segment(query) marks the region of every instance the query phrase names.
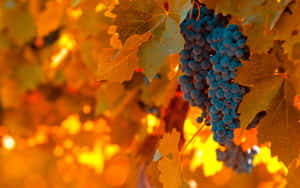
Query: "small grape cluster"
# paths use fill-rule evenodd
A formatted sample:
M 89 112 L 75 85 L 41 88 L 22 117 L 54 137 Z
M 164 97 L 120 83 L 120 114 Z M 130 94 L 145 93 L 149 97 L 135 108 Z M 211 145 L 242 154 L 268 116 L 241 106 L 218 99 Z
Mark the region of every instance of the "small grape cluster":
M 259 148 L 256 146 L 255 145 L 252 149 L 248 149 L 247 152 L 244 152 L 241 147 L 241 146 L 236 145 L 232 142 L 231 142 L 227 144 L 226 145 L 226 150 L 224 151 L 219 150 L 221 149 L 217 149 L 217 160 L 222 161 L 224 161 L 227 166 L 230 167 L 236 171 L 236 172 L 241 173 L 241 172 L 246 171 L 248 173 L 250 173 L 252 168 L 253 168 L 253 159 L 255 154 L 259 153 Z
M 243 151 L 241 146 L 237 145 L 236 145 L 232 142 L 225 142 L 226 150 L 224 151 L 219 150 L 221 149 L 217 149 L 217 159 L 220 161 L 224 161 L 227 166 L 232 168 L 238 172 L 239 173 L 245 171 L 249 174 L 252 168 L 253 168 L 253 164 L 252 162 L 255 154 L 259 153 L 259 147 L 255 146 L 251 149 L 249 148 L 246 153 Z M 262 118 L 266 115 L 266 111 L 262 111 L 258 113 L 257 113 L 255 117 L 247 127 L 246 129 L 248 130 L 256 127 L 256 126 Z
M 152 105 L 151 106 L 146 104 L 142 101 L 138 101 L 138 104 L 142 110 L 144 110 L 146 113 L 155 115 L 157 118 L 160 118 L 161 114 L 160 113 L 160 107 Z
M 253 166 L 252 161 L 253 157 L 258 151 L 257 147 L 251 149 L 247 152 L 243 152 L 240 146 L 235 145 L 232 140 L 234 136 L 233 130 L 240 127 L 239 115 L 237 111 L 243 97 L 250 89 L 240 85 L 233 81 L 236 76 L 236 71 L 238 67 L 242 66 L 241 59 L 247 60 L 249 56 L 249 49 L 246 44 L 247 39 L 239 30 L 238 26 L 233 24 L 227 25 L 231 16 L 224 16 L 220 14 L 215 15 L 214 11 L 198 4 L 198 8 L 194 7 L 187 14 L 186 18 L 181 24 L 181 33 L 185 40 L 184 48 L 181 52 L 181 71 L 185 74 L 179 78 L 178 82 L 183 92 L 183 99 L 189 102 L 191 106 L 196 106 L 202 109 L 202 113 L 197 120 L 199 123 L 206 119 L 205 123 L 212 126 L 211 130 L 214 134 L 214 140 L 220 144 L 227 147 L 225 151 L 217 151 L 218 159 L 224 162 L 235 169 L 239 172 L 244 171 L 249 172 Z M 248 126 L 249 129 L 254 128 L 265 114 L 260 112 L 253 121 Z

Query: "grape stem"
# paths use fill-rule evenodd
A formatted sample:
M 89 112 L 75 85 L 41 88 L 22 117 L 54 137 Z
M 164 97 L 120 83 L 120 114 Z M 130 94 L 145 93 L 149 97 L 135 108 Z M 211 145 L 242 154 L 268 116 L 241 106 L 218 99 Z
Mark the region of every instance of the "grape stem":
M 182 151 L 182 153 L 186 150 L 189 145 L 200 132 L 204 127 L 206 125 L 202 125 L 201 128 L 200 126 L 196 133 L 195 132 L 191 139 L 187 142 Z

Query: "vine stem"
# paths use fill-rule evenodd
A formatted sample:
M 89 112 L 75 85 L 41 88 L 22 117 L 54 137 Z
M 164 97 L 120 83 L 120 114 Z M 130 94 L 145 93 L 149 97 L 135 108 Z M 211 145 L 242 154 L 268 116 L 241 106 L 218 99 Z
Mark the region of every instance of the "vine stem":
M 189 145 L 200 132 L 204 127 L 206 125 L 202 125 L 201 128 L 200 126 L 196 133 L 194 133 L 194 134 L 190 140 L 186 143 L 182 151 L 181 150 L 182 153 L 186 150 Z

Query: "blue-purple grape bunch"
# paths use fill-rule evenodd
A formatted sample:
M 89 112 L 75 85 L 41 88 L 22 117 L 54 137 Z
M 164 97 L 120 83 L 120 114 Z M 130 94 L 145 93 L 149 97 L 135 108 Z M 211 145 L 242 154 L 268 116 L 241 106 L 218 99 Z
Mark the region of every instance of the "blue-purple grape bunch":
M 240 60 L 247 60 L 249 56 L 249 49 L 246 44 L 247 38 L 239 31 L 239 27 L 233 24 L 227 25 L 231 16 L 224 16 L 220 14 L 215 15 L 214 10 L 207 9 L 205 5 L 200 8 L 194 7 L 188 12 L 186 18 L 180 25 L 181 33 L 185 40 L 184 48 L 181 52 L 181 71 L 185 74 L 179 78 L 178 82 L 183 92 L 183 99 L 189 102 L 191 106 L 196 106 L 202 109 L 202 113 L 197 120 L 199 123 L 206 119 L 206 124 L 212 125 L 211 129 L 214 134 L 214 140 L 221 145 L 226 147 L 225 151 L 217 150 L 218 159 L 239 172 L 245 171 L 250 172 L 253 166 L 252 162 L 254 155 L 259 151 L 257 146 L 245 152 L 238 146 L 233 143 L 234 129 L 239 128 L 240 124 L 239 115 L 237 111 L 243 97 L 250 89 L 233 82 L 236 75 L 237 68 L 243 65 Z M 264 112 L 260 112 L 248 126 L 247 129 L 254 128 L 265 114 Z
M 215 53 L 210 44 L 208 43 L 207 38 L 214 28 L 219 27 L 224 27 L 228 22 L 228 17 L 220 15 L 222 14 L 215 15 L 213 10 L 208 10 L 204 5 L 200 10 L 200 14 L 197 8 L 194 8 L 188 12 L 185 20 L 180 25 L 181 29 L 181 33 L 185 39 L 185 43 L 184 48 L 181 53 L 181 70 L 184 74 L 183 76 L 179 77 L 178 81 L 180 85 L 181 89 L 184 93 L 183 96 L 184 100 L 189 101 L 192 106 L 196 106 L 202 109 L 203 112 L 197 120 L 200 123 L 207 115 L 208 110 L 210 107 L 210 102 L 207 93 L 209 85 L 206 81 L 207 76 L 209 71 L 212 67 L 210 60 L 211 55 Z M 197 16 L 201 16 L 199 20 L 197 20 Z

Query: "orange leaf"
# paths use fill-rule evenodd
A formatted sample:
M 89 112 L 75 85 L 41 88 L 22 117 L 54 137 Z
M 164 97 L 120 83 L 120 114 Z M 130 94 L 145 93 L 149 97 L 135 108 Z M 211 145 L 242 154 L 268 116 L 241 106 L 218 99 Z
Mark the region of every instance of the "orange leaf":
M 171 134 L 169 133 L 165 134 L 159 145 L 159 150 L 163 157 L 158 163 L 158 167 L 161 172 L 159 179 L 163 185 L 163 188 L 177 188 L 181 187 L 182 182 L 181 177 L 180 160 L 178 148 L 178 143 L 180 139 L 180 133 L 176 132 L 174 128 Z
M 45 36 L 52 31 L 53 31 L 59 27 L 64 8 L 62 3 L 60 3 L 56 1 L 50 1 L 48 2 L 47 2 L 45 11 L 42 12 L 36 19 L 37 19 L 36 23 L 37 27 L 37 33 L 39 37 L 41 37 Z
M 106 80 L 116 82 L 122 82 L 126 80 L 130 80 L 134 72 L 138 67 L 138 58 L 137 53 L 139 46 L 150 38 L 151 34 L 148 32 L 142 35 L 133 35 L 127 39 L 122 49 L 114 56 L 112 55 L 113 49 L 104 49 L 98 56 L 99 63 L 98 64 L 98 80 Z

